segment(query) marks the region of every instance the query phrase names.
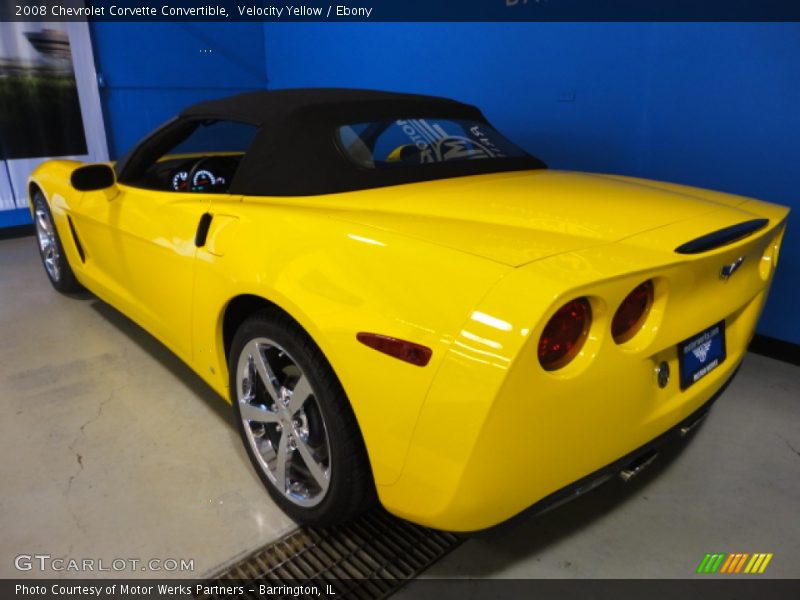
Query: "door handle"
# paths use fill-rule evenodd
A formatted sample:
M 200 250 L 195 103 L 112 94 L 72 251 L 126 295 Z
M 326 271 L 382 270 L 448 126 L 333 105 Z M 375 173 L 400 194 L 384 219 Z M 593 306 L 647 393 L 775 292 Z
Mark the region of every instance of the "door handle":
M 204 213 L 200 218 L 197 229 L 195 239 L 195 246 L 199 248 L 205 246 L 213 215 L 209 213 Z

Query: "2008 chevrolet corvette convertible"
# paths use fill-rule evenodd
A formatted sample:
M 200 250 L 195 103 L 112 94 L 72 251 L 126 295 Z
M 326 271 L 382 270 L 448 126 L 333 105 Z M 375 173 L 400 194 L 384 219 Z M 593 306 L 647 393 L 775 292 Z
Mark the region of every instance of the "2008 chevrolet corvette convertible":
M 66 160 L 47 161 L 31 175 L 29 192 L 44 268 L 55 289 L 66 293 L 86 288 L 127 315 L 171 349 L 233 406 L 249 458 L 275 501 L 297 521 L 325 525 L 351 517 L 377 499 L 393 514 L 424 524 L 457 532 L 493 526 L 531 507 L 541 508 L 588 490 L 617 472 L 630 477 L 652 458 L 662 443 L 689 430 L 702 416 L 741 362 L 766 298 L 776 265 L 788 209 L 754 199 L 628 177 L 554 171 L 501 136 L 475 107 L 442 98 L 352 90 L 287 90 L 251 93 L 194 105 L 147 137 L 118 163 L 86 165 Z

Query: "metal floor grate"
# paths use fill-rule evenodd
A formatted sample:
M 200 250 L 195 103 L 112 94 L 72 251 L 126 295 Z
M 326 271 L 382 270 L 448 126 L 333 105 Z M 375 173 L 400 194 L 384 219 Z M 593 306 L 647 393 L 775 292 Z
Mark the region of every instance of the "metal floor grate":
M 208 581 L 204 585 L 224 587 L 234 581 L 247 581 L 256 585 L 244 585 L 244 592 L 233 595 L 218 595 L 204 596 L 209 599 L 281 597 L 281 594 L 259 595 L 258 584 L 295 586 L 306 581 L 319 584 L 321 596 L 307 595 L 314 598 L 325 597 L 329 588 L 338 600 L 366 600 L 386 598 L 459 545 L 462 539 L 453 534 L 424 528 L 396 518 L 381 510 L 375 510 L 345 525 L 325 529 L 301 528 L 255 552 Z M 294 593 L 287 593 L 285 597 L 305 597 Z

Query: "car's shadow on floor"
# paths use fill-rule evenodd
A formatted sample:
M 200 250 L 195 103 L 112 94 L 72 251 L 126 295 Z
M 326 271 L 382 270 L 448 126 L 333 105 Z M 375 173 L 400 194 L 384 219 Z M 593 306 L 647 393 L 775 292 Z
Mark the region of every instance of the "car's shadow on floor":
M 465 536 L 468 548 L 463 548 L 460 552 L 468 552 L 469 573 L 463 573 L 458 561 L 445 561 L 434 567 L 431 577 L 490 577 L 496 573 L 506 571 L 516 563 L 536 560 L 537 555 L 544 554 L 548 548 L 588 527 L 591 523 L 615 511 L 623 511 L 625 504 L 638 498 L 647 502 L 647 489 L 654 481 L 666 474 L 697 432 L 703 428 L 701 424 L 683 440 L 669 444 L 661 449 L 656 460 L 638 476 L 624 483 L 618 476 L 582 496 L 553 509 L 536 515 L 524 515 L 507 523 L 486 531 Z
M 111 306 L 89 293 L 83 293 L 74 295 L 78 299 L 89 301 L 92 308 L 107 321 L 168 370 L 185 386 L 196 396 L 206 402 L 216 416 L 227 425 L 234 429 L 236 428 L 233 412 L 225 401 L 193 371 L 164 345 L 134 322 Z

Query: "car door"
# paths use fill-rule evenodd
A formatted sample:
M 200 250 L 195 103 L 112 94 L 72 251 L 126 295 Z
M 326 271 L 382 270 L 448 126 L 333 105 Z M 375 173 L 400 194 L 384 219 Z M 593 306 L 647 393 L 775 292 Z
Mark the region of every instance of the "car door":
M 123 159 L 118 167 L 118 180 L 114 186 L 102 190 L 85 193 L 73 218 L 76 236 L 85 253 L 83 271 L 95 291 L 152 333 L 186 361 L 191 359 L 192 338 L 191 333 L 195 261 L 209 223 L 212 198 L 231 198 L 227 192 L 241 158 L 256 133 L 255 126 L 229 121 L 204 119 L 195 121 L 177 120 L 158 130 Z
M 114 195 L 104 191 L 86 193 L 81 201 L 75 224 L 86 256 L 86 272 L 100 289 L 98 293 L 156 336 L 181 356 L 188 357 L 190 349 L 190 321 L 196 235 L 202 217 L 208 210 L 210 199 L 208 194 L 159 191 L 118 184 Z

